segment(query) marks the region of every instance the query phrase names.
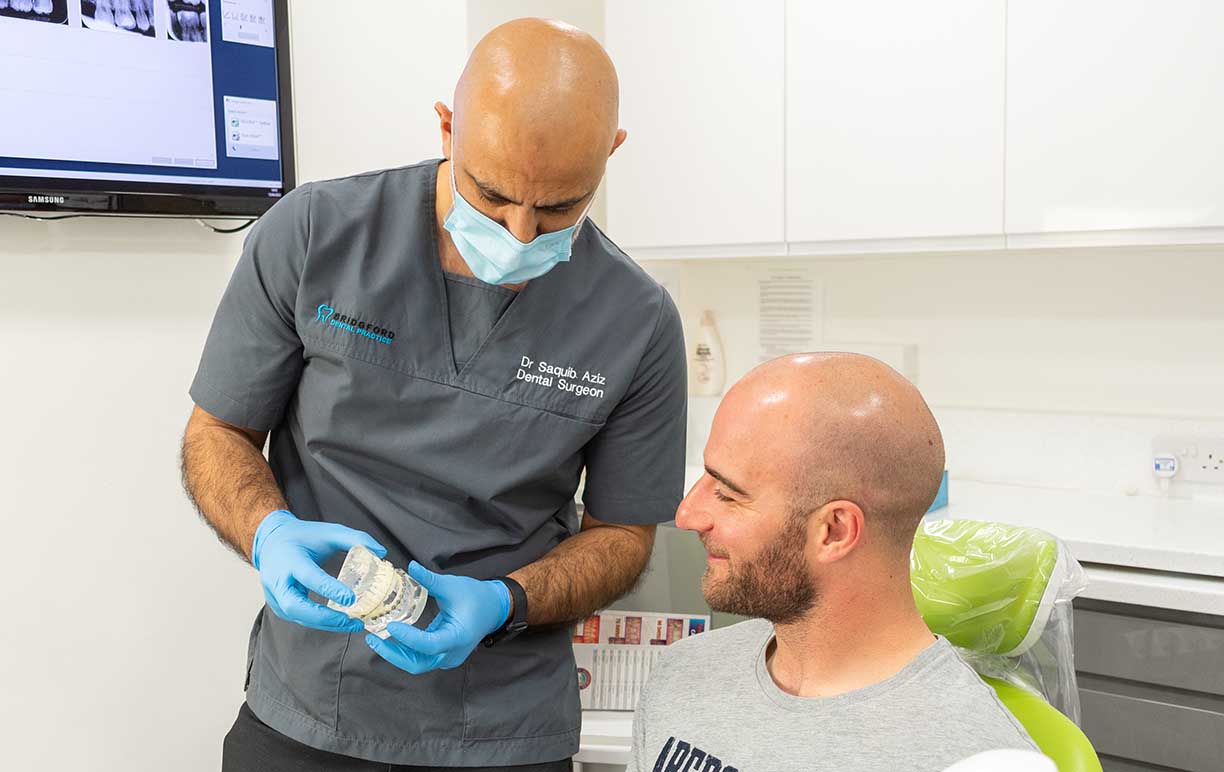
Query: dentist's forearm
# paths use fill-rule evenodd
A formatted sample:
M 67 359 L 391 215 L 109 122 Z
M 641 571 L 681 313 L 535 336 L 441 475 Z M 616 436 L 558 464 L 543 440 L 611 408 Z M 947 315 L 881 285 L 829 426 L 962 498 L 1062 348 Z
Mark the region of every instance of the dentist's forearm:
M 193 412 L 184 435 L 181 456 L 183 485 L 200 514 L 221 540 L 250 562 L 254 533 L 265 516 L 274 510 L 287 509 L 287 504 L 262 453 L 263 440 L 267 434 L 230 426 L 197 407 Z
M 626 526 L 599 523 L 589 516 L 582 531 L 561 543 L 541 559 L 509 575 L 524 587 L 528 600 L 528 626 L 551 626 L 576 622 L 611 604 L 632 588 L 648 562 L 653 544 L 655 526 Z

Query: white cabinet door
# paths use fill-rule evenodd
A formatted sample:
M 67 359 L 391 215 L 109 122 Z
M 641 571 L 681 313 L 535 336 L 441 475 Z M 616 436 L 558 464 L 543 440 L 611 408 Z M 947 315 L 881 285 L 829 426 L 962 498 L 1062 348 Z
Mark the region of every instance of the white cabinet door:
M 422 0 L 366 0 L 359 9 L 343 10 L 334 3 L 294 0 L 289 6 L 298 183 L 408 164 L 442 156 L 441 136 L 433 105 L 438 100 L 453 106 L 452 94 L 467 57 L 466 3 Z
M 787 4 L 787 237 L 793 252 L 859 251 L 880 248 L 1002 247 L 1003 220 L 1005 0 L 807 0 Z
M 1010 234 L 1224 227 L 1224 4 L 1218 0 L 1026 0 L 1010 3 L 1008 12 L 1007 183 L 1006 228 L 1011 246 L 1027 242 Z M 1171 233 L 1168 241 L 1196 240 L 1193 232 Z M 1083 243 L 1107 243 L 1119 239 L 1098 233 Z
M 609 236 L 635 256 L 780 254 L 784 249 L 783 206 L 783 76 L 784 8 L 783 0 L 667 0 L 613 0 L 606 4 L 606 46 L 618 70 L 620 86 L 620 124 L 628 133 L 627 142 L 610 158 L 607 176 Z

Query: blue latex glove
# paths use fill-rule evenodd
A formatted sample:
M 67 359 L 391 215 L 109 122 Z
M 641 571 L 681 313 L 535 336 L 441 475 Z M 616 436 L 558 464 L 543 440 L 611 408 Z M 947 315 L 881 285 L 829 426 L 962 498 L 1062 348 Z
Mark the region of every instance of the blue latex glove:
M 334 632 L 359 632 L 365 628 L 361 621 L 312 601 L 306 594 L 307 589 L 344 605 L 350 605 L 356 598 L 351 590 L 320 567 L 321 563 L 337 551 L 346 551 L 356 544 L 362 544 L 381 557 L 385 556 L 387 550 L 366 533 L 333 523 L 300 520 L 287 510 L 277 510 L 266 516 L 257 529 L 252 546 L 252 563 L 259 572 L 267 604 L 282 619 L 320 630 Z
M 437 669 L 451 669 L 461 665 L 486 636 L 502 627 L 509 616 L 511 599 L 509 589 L 501 581 L 483 581 L 467 577 L 433 573 L 415 561 L 409 564 L 408 574 L 436 598 L 440 612 L 425 630 L 399 622 L 392 622 L 386 627 L 392 639 L 384 640 L 368 634 L 365 641 L 379 655 L 396 666 L 412 674 L 420 674 Z

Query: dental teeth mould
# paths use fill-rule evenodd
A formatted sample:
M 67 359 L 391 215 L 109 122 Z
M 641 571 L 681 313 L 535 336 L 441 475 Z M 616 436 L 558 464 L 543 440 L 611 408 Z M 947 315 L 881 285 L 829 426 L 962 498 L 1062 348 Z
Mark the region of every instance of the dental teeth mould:
M 328 599 L 327 606 L 362 621 L 367 631 L 383 639 L 390 637 L 385 627 L 391 622 L 396 621 L 412 624 L 419 618 L 424 609 L 428 596 L 427 591 L 404 571 L 381 559 L 363 545 L 356 545 L 349 550 L 337 578 L 354 592 L 355 601 L 347 607 Z

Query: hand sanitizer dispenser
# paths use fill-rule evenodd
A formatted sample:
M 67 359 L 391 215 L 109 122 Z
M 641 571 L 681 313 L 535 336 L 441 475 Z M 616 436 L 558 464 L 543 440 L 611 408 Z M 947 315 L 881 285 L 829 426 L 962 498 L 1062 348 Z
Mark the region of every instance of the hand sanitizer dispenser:
M 702 313 L 700 325 L 692 345 L 690 366 L 691 376 L 691 393 L 696 396 L 717 396 L 723 393 L 725 372 L 725 363 L 722 345 L 715 323 L 713 311 L 707 310 Z

